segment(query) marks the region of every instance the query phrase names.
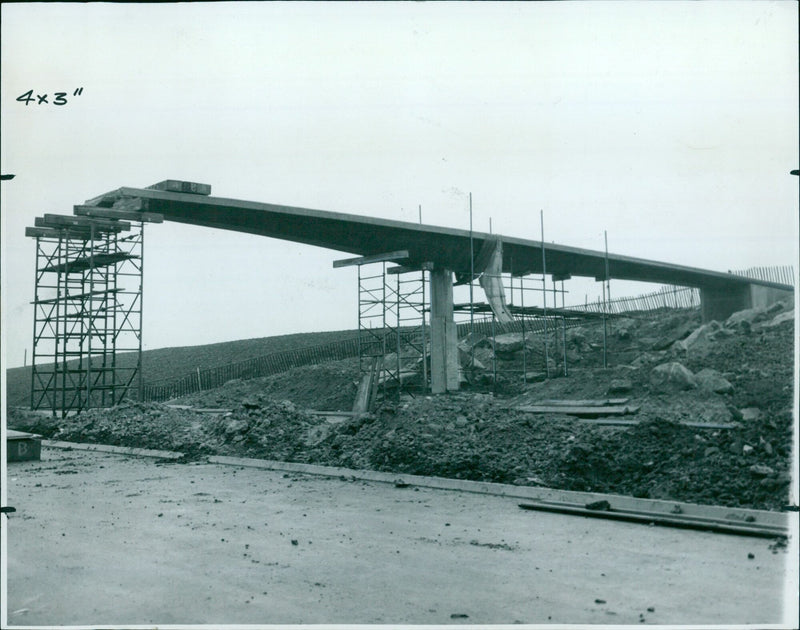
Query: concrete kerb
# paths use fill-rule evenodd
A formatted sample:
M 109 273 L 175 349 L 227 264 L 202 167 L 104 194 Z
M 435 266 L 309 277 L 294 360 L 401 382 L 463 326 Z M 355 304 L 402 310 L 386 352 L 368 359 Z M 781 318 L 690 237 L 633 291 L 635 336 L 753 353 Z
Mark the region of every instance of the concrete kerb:
M 268 470 L 391 484 L 403 487 L 415 487 L 485 494 L 515 499 L 583 505 L 605 500 L 616 510 L 645 512 L 664 515 L 673 515 L 679 512 L 682 516 L 706 519 L 717 519 L 734 524 L 748 524 L 768 526 L 794 530 L 797 525 L 788 513 L 742 508 L 703 505 L 673 501 L 628 497 L 619 495 L 562 490 L 532 486 L 526 486 L 393 473 L 300 463 L 222 456 L 209 456 L 206 461 L 213 464 L 257 468 Z M 148 449 L 44 440 L 43 445 L 50 448 L 83 450 L 125 455 L 176 460 L 185 457 L 182 453 Z
M 97 444 L 75 443 L 62 441 L 42 440 L 43 446 L 53 448 L 71 450 L 69 449 L 102 452 L 115 454 L 176 460 L 184 457 L 183 453 L 162 450 L 158 450 Z
M 617 495 L 559 490 L 549 488 L 422 476 L 295 463 L 221 456 L 210 456 L 207 461 L 214 463 L 332 477 L 342 477 L 382 483 L 399 484 L 403 486 L 459 491 L 500 496 L 509 498 L 584 505 L 605 500 L 616 510 L 649 512 L 666 515 L 675 514 L 678 506 L 681 516 L 724 520 L 733 523 L 750 523 L 784 528 L 789 526 L 789 514 L 771 511 L 703 505 L 661 500 L 636 498 Z

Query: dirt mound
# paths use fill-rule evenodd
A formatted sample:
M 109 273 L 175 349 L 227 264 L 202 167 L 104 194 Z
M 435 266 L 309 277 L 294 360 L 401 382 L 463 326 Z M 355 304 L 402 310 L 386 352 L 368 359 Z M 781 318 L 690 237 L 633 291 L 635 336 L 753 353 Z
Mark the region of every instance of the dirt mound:
M 196 407 L 224 408 L 216 415 L 156 404 L 127 404 L 57 420 L 14 411 L 8 425 L 61 439 L 183 451 L 195 457 L 213 453 L 437 476 L 624 494 L 640 497 L 778 510 L 788 501 L 793 427 L 792 405 L 794 328 L 788 304 L 765 313 L 702 326 L 696 312 L 670 313 L 654 319 L 619 318 L 609 323 L 610 369 L 602 369 L 602 325 L 589 325 L 567 331 L 567 350 L 581 360 L 569 359 L 568 375 L 528 384 L 519 375 L 501 374 L 497 384 L 485 378 L 455 394 L 385 400 L 373 415 L 344 421 L 310 413 L 306 410 L 350 410 L 355 396 L 359 369 L 355 360 L 298 368 L 273 377 L 226 383 L 224 387 L 175 401 Z M 530 414 L 518 408 L 553 399 L 602 399 L 623 397 L 639 412 L 626 418 L 640 421 L 630 426 L 603 426 L 563 414 Z M 667 371 L 683 375 L 682 387 L 670 388 L 653 379 L 654 367 L 675 363 L 685 367 Z
M 200 392 L 181 398 L 178 402 L 200 407 L 222 408 L 235 408 L 246 398 L 259 395 L 268 397 L 274 400 L 289 400 L 304 408 L 325 411 L 351 410 L 356 393 L 359 375 L 357 359 L 348 359 L 322 364 L 293 368 L 283 373 L 271 376 L 245 380 L 235 379 L 216 389 Z
M 276 401 L 261 396 L 243 401 L 234 411 L 212 419 L 204 427 L 205 443 L 219 454 L 256 457 L 284 461 L 306 461 L 306 450 L 326 437 L 330 426 L 324 419 L 299 409 L 290 400 Z

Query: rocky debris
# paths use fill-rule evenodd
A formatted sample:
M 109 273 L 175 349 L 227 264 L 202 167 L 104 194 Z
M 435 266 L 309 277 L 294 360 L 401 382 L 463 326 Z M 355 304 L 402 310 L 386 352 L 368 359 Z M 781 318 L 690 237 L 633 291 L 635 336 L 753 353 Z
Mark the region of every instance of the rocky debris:
M 657 366 L 650 372 L 650 384 L 654 391 L 665 393 L 693 389 L 697 386 L 692 372 L 679 362 L 669 362 Z
M 733 385 L 716 370 L 709 368 L 705 368 L 694 375 L 695 381 L 700 388 L 720 394 L 727 394 L 733 392 Z
M 498 362 L 498 382 L 482 386 L 476 378 L 459 393 L 432 397 L 416 391 L 413 399 L 387 400 L 372 415 L 335 422 L 303 410 L 346 410 L 352 408 L 359 373 L 356 359 L 295 369 L 273 377 L 233 381 L 220 388 L 174 401 L 189 406 L 230 409 L 228 414 L 213 415 L 151 403 L 126 403 L 110 410 L 94 410 L 62 420 L 9 408 L 8 423 L 11 427 L 69 440 L 182 451 L 194 458 L 214 453 L 388 471 L 398 480 L 409 474 L 429 475 L 732 506 L 779 509 L 787 503 L 792 449 L 793 327 L 785 323 L 771 327 L 715 324 L 694 338 L 679 363 L 665 351 L 648 350 L 660 339 L 686 340 L 701 327 L 696 311 L 633 318 L 623 323 L 631 338 L 619 340 L 619 323 L 612 323 L 608 370 L 602 367 L 602 324 L 589 323 L 567 330 L 567 351 L 580 354 L 580 364 L 570 361 L 568 378 L 555 370 L 545 379 L 542 357 L 525 365 L 540 381 L 524 383 L 517 350 Z M 607 399 L 622 384 L 633 405 L 640 406 L 638 425 L 621 427 L 591 425 L 560 414 L 529 415 L 515 411 L 514 406 L 536 404 L 544 400 Z M 490 376 L 495 354 L 488 339 L 476 336 L 460 346 L 463 351 L 483 353 Z M 697 430 L 682 422 L 729 423 L 739 421 L 733 428 Z M 772 308 L 762 321 L 769 323 L 785 313 Z M 520 370 L 506 373 L 499 368 L 509 365 Z M 719 388 L 720 378 L 732 386 Z

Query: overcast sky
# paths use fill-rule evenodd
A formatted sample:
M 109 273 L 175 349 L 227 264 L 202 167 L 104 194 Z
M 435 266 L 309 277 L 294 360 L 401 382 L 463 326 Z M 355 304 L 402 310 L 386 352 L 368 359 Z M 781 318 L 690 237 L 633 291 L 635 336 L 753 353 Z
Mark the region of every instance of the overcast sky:
M 798 54 L 796 2 L 464 3 L 373 3 L 7 4 L 2 5 L 2 171 L 17 177 L 2 184 L 3 349 L 8 367 L 21 365 L 26 347 L 30 358 L 35 245 L 23 232 L 43 212 L 71 213 L 73 205 L 121 186 L 144 187 L 167 178 L 209 183 L 212 195 L 415 221 L 421 203 L 424 223 L 468 228 L 468 192 L 473 192 L 475 228 L 525 238 L 540 239 L 539 212 L 544 211 L 545 240 L 600 250 L 607 229 L 610 252 L 718 270 L 797 263 L 798 179 L 787 174 L 798 167 Z M 357 311 L 355 270 L 331 268 L 341 253 L 258 237 L 166 223 L 146 228 L 144 348 L 187 345 L 305 331 L 355 328 Z M 568 284 L 568 302 L 582 302 L 600 287 L 581 281 Z M 27 91 L 49 95 L 47 104 L 25 104 L 15 99 Z M 67 105 L 52 105 L 56 92 L 67 92 Z M 612 282 L 615 295 L 635 288 Z

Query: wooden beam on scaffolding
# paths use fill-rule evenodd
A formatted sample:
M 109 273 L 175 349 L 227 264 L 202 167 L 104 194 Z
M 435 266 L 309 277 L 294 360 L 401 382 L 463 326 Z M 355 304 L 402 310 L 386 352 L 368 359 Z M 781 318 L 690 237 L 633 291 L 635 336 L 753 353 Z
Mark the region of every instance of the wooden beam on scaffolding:
M 132 210 L 123 210 L 102 208 L 94 206 L 76 205 L 73 210 L 75 215 L 87 217 L 98 218 L 156 223 L 162 223 L 164 220 L 163 215 L 157 213 L 139 212 Z
M 398 250 L 392 252 L 338 260 L 333 262 L 333 268 L 339 268 L 351 266 L 357 266 L 380 262 L 386 262 L 400 260 L 407 260 L 409 257 L 409 252 L 406 250 Z
M 118 232 L 130 230 L 131 226 L 129 222 L 106 219 L 94 219 L 86 217 L 79 217 L 68 215 L 45 214 L 44 216 L 35 218 L 35 227 L 72 228 L 90 230 L 93 226 L 97 232 Z
M 64 237 L 80 240 L 89 240 L 91 237 L 90 231 L 80 231 L 73 229 L 62 228 L 30 227 L 26 227 L 25 232 L 25 237 L 46 238 L 54 238 L 56 239 Z
M 429 271 L 433 269 L 433 263 L 429 262 L 425 262 L 418 265 L 403 265 L 387 268 L 386 273 L 391 275 L 395 275 L 423 271 Z

